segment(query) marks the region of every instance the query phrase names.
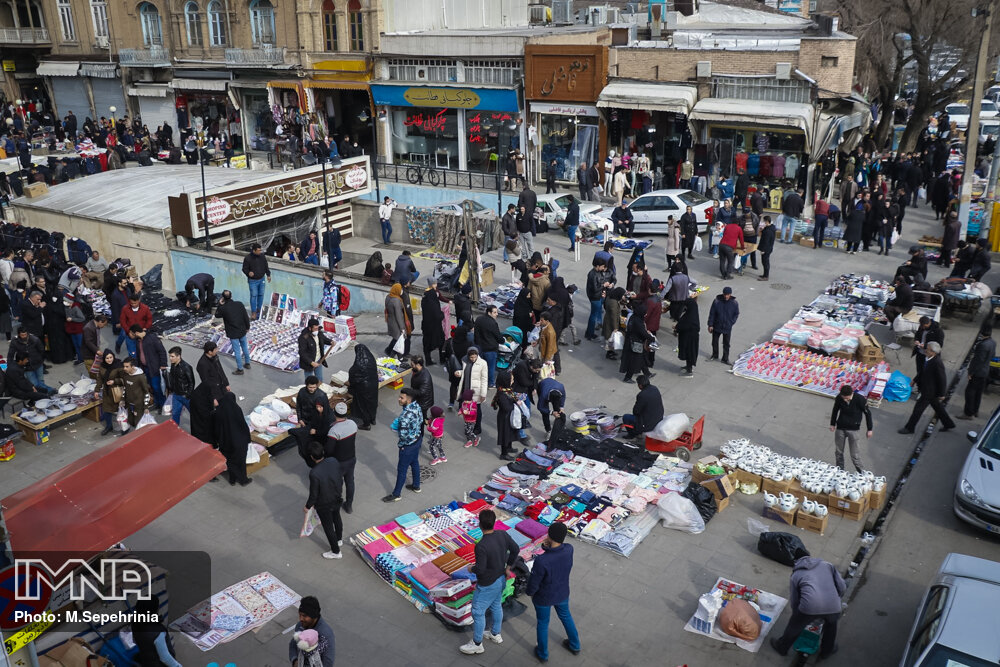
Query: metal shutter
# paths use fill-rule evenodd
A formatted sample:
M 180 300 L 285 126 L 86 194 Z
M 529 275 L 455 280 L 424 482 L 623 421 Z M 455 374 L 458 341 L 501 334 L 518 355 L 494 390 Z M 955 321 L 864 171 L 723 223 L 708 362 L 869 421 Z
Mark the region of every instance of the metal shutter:
M 128 113 L 125 103 L 121 78 L 110 79 L 90 77 L 97 117 L 104 116 L 110 118 L 112 114 L 109 109 L 110 106 L 116 106 L 115 116 L 119 118 Z
M 173 139 L 175 146 L 179 139 L 178 126 L 174 95 L 170 93 L 167 97 L 137 97 L 142 123 L 148 127 L 151 133 L 155 133 L 158 127 L 166 121 L 173 129 Z
M 82 129 L 82 123 L 86 117 L 94 117 L 86 90 L 86 79 L 82 77 L 50 77 L 54 96 L 54 105 L 59 118 L 64 118 L 71 110 L 78 118 L 78 129 Z

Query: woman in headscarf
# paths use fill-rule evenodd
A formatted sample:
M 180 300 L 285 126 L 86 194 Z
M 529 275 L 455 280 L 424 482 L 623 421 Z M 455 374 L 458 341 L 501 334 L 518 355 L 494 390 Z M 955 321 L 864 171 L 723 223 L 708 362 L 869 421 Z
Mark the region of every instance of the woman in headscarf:
M 130 623 L 133 640 L 139 652 L 133 657 L 134 663 L 142 667 L 181 667 L 180 663 L 175 659 L 175 654 L 169 634 L 160 618 L 160 603 L 157 595 L 153 594 L 149 600 L 138 599 L 134 609 L 138 619 L 151 619 L 149 620 L 134 620 Z
M 472 286 L 470 283 L 465 283 L 454 297 L 456 323 L 460 324 L 464 323 L 470 327 L 472 326 L 474 321 L 471 298 Z
M 554 319 L 552 324 L 556 325 L 556 334 L 558 338 L 562 337 L 563 331 L 571 321 L 569 310 L 570 310 L 571 296 L 567 288 L 563 277 L 554 277 L 546 293 L 546 299 L 552 299 L 558 307 L 559 313 L 558 323 Z
M 647 329 L 644 321 L 646 310 L 644 302 L 636 302 L 633 311 L 626 325 L 625 338 L 619 372 L 625 373 L 624 382 L 632 384 L 634 375 L 640 373 L 651 377 L 655 374 L 649 373 L 648 360 L 646 354 L 649 345 L 654 339 Z
M 693 295 L 685 301 L 684 309 L 680 313 L 675 329 L 678 335 L 678 358 L 685 362 L 685 368 L 680 375 L 687 378 L 693 377 L 693 368 L 696 364 L 699 351 L 699 343 L 700 321 L 696 297 L 698 295 Z
M 226 392 L 218 403 L 215 416 L 216 433 L 220 452 L 226 457 L 228 480 L 231 485 L 238 483 L 243 487 L 253 482 L 246 474 L 246 459 L 251 439 L 249 426 L 246 421 L 245 417 L 237 402 L 235 394 L 231 392 Z
M 645 308 L 646 312 L 644 318 L 647 331 L 655 337 L 659 330 L 661 323 L 663 312 L 663 302 L 662 291 L 663 287 L 658 280 L 653 280 L 651 293 L 645 302 Z M 646 354 L 649 368 L 653 368 L 655 357 L 655 350 L 649 349 Z
M 122 367 L 121 363 L 115 356 L 112 349 L 104 349 L 97 379 L 97 384 L 94 397 L 101 400 L 101 419 L 105 426 L 100 435 L 112 434 L 114 421 L 118 408 L 118 402 L 114 400 L 110 382 L 112 372 Z
M 515 409 L 519 409 L 516 404 L 516 398 L 512 389 L 512 374 L 508 371 L 502 371 L 497 374 L 496 381 L 496 392 L 491 405 L 497 412 L 497 443 L 500 451 L 499 456 L 502 460 L 513 461 L 516 457 L 516 452 L 512 450 L 512 443 L 519 435 L 511 424 L 511 414 Z
M 407 318 L 407 312 L 402 285 L 395 282 L 385 300 L 385 306 L 384 315 L 390 340 L 385 349 L 385 356 L 404 356 L 409 354 L 410 344 L 410 335 L 412 331 L 412 319 Z M 405 344 L 404 351 L 401 355 L 394 351 L 394 347 L 400 336 L 404 336 Z
M 378 405 L 378 372 L 375 358 L 367 346 L 359 343 L 355 348 L 355 360 L 348 372 L 349 378 L 348 383 L 353 399 L 351 408 L 354 416 L 360 422 L 358 427 L 362 430 L 369 430 L 375 422 Z
M 430 367 L 434 365 L 432 353 L 437 350 L 441 363 L 444 363 L 444 357 L 443 348 L 445 340 L 443 327 L 444 323 L 444 314 L 441 307 L 441 301 L 437 289 L 437 280 L 430 276 L 427 280 L 427 287 L 421 299 L 423 351 L 426 365 Z
M 190 396 L 189 410 L 190 414 L 190 427 L 191 435 L 205 443 L 217 448 L 217 440 L 213 420 L 214 410 L 213 399 L 209 385 L 202 382 L 194 390 Z
M 615 287 L 607 293 L 604 303 L 604 316 L 602 324 L 602 335 L 606 342 L 606 358 L 613 360 L 618 359 L 617 354 L 612 346 L 611 339 L 612 335 L 620 329 L 621 309 L 621 301 L 625 294 L 625 289 L 621 287 Z
M 381 279 L 383 271 L 383 259 L 380 251 L 374 251 L 368 259 L 366 265 L 363 276 L 376 279 Z
M 526 288 L 522 288 L 515 300 L 513 308 L 513 325 L 519 328 L 522 332 L 522 349 L 527 346 L 528 334 L 534 328 L 535 322 L 534 313 L 529 290 Z

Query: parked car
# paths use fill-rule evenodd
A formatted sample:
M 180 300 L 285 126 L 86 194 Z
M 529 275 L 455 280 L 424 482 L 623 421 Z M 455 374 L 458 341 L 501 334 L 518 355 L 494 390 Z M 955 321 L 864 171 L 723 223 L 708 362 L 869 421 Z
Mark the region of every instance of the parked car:
M 980 119 L 991 119 L 1000 116 L 1000 109 L 998 109 L 997 105 L 992 99 L 982 99 L 981 104 Z
M 549 228 L 556 227 L 564 220 L 569 204 L 569 194 L 539 194 L 537 198 L 537 205 L 541 208 Z M 587 215 L 593 215 L 602 210 L 602 204 L 595 202 L 578 200 L 581 218 Z
M 672 215 L 677 219 L 684 214 L 688 205 L 692 207 L 698 221 L 699 234 L 707 229 L 707 212 L 711 207 L 712 201 L 693 190 L 677 189 L 651 191 L 630 201 L 629 207 L 632 211 L 635 224 L 635 234 L 639 236 L 667 233 L 667 216 Z M 609 220 L 614 208 L 610 206 L 597 215 Z
M 953 504 L 954 512 L 959 518 L 974 526 L 996 534 L 1000 534 L 1000 408 L 992 416 L 981 433 L 969 432 L 968 437 L 974 444 L 966 459 L 956 485 Z
M 962 103 L 954 103 L 946 106 L 945 111 L 948 115 L 950 120 L 956 124 L 956 128 L 960 130 L 967 129 L 971 112 L 969 105 Z
M 1000 563 L 951 552 L 945 559 L 920 605 L 900 663 L 900 667 L 983 667 L 1000 664 L 1000 642 L 997 637 L 996 616 L 992 611 L 1000 597 Z
M 432 206 L 432 208 L 443 210 L 449 210 L 458 215 L 462 214 L 462 200 L 457 200 L 455 201 L 444 202 Z M 478 213 L 487 209 L 486 207 L 471 199 L 473 213 Z

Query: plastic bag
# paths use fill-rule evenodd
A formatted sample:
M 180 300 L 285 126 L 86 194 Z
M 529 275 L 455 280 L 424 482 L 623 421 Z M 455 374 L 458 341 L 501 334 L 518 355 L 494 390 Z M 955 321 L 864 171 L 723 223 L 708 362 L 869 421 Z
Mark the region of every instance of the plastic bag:
M 152 291 L 157 291 L 161 290 L 163 285 L 162 280 L 162 264 L 156 264 L 150 271 L 143 275 L 140 278 L 144 286 L 145 287 Z
M 715 497 L 709 489 L 697 483 L 692 481 L 681 495 L 689 499 L 694 504 L 703 520 L 707 524 L 717 511 Z
M 171 416 L 172 412 L 172 395 L 168 394 L 165 399 L 162 411 L 163 416 Z
M 251 464 L 260 463 L 260 454 L 256 447 L 251 443 L 248 447 L 245 463 L 249 465 Z
M 300 531 L 300 538 L 305 537 L 309 537 L 315 530 L 321 524 L 317 513 L 314 508 L 310 508 L 305 515 L 302 527 Z
M 922 187 L 921 187 L 919 188 L 918 189 L 918 199 L 922 199 L 926 201 L 927 199 L 927 192 L 926 188 Z
M 138 422 L 136 428 L 137 430 L 145 426 L 153 425 L 155 426 L 157 422 L 153 416 L 149 412 L 145 412 Z
M 680 413 L 675 413 L 667 416 L 656 425 L 649 435 L 655 439 L 667 442 L 673 441 L 678 438 L 691 427 L 691 420 L 686 414 Z
M 759 614 L 750 603 L 741 598 L 735 598 L 727 603 L 719 613 L 717 627 L 727 635 L 750 642 L 755 641 L 759 636 L 763 624 Z
M 394 344 L 393 347 L 393 351 L 400 355 L 405 354 L 405 334 L 401 334 Z
M 910 379 L 900 371 L 897 370 L 892 373 L 886 385 L 883 396 L 886 400 L 893 402 L 904 402 L 909 400 L 912 392 Z
M 809 556 L 809 552 L 799 537 L 792 534 L 780 532 L 767 532 L 761 534 L 758 539 L 757 548 L 762 555 L 775 561 L 790 567 L 794 566 L 795 560 L 800 557 Z
M 698 610 L 695 615 L 700 619 L 704 620 L 710 625 L 714 625 L 716 619 L 722 607 L 722 599 L 721 594 L 721 589 L 716 596 L 716 591 L 706 594 L 700 595 Z
M 893 229 L 890 239 L 890 241 L 892 245 L 896 245 L 898 243 L 900 236 L 899 231 L 895 229 Z
M 697 535 L 705 530 L 705 524 L 694 504 L 690 500 L 675 493 L 666 493 L 657 503 L 660 518 L 664 527 L 671 528 Z
M 617 351 L 621 351 L 624 346 L 624 334 L 620 331 L 614 331 L 610 337 L 608 343 L 611 350 Z
M 120 429 L 123 434 L 131 428 L 128 419 L 128 412 L 124 405 L 120 405 L 116 418 Z
M 511 427 L 516 431 L 522 429 L 523 414 L 520 409 L 515 409 L 511 411 L 509 419 Z
M 696 236 L 693 245 L 693 249 L 696 253 L 702 251 L 703 247 L 703 243 L 700 236 Z
M 735 255 L 733 262 L 733 271 L 737 271 L 741 268 L 743 260 L 743 255 Z
M 770 532 L 770 528 L 765 524 L 753 518 L 747 518 L 747 527 L 750 534 L 754 536 L 758 536 L 763 533 Z

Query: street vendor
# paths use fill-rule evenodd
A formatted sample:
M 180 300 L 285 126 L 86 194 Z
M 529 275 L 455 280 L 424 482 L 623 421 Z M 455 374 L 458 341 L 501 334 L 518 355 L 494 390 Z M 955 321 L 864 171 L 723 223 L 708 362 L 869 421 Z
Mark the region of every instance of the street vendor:
M 662 397 L 658 388 L 650 383 L 650 378 L 646 375 L 639 375 L 636 381 L 639 391 L 632 409 L 632 413 L 623 415 L 623 424 L 630 432 L 630 437 L 639 437 L 645 433 L 654 429 L 664 416 L 664 409 Z
M 215 279 L 211 274 L 205 273 L 198 273 L 191 276 L 186 282 L 184 287 L 185 295 L 185 305 L 196 310 L 207 309 L 214 307 L 214 293 Z M 195 291 L 199 292 L 195 301 Z

